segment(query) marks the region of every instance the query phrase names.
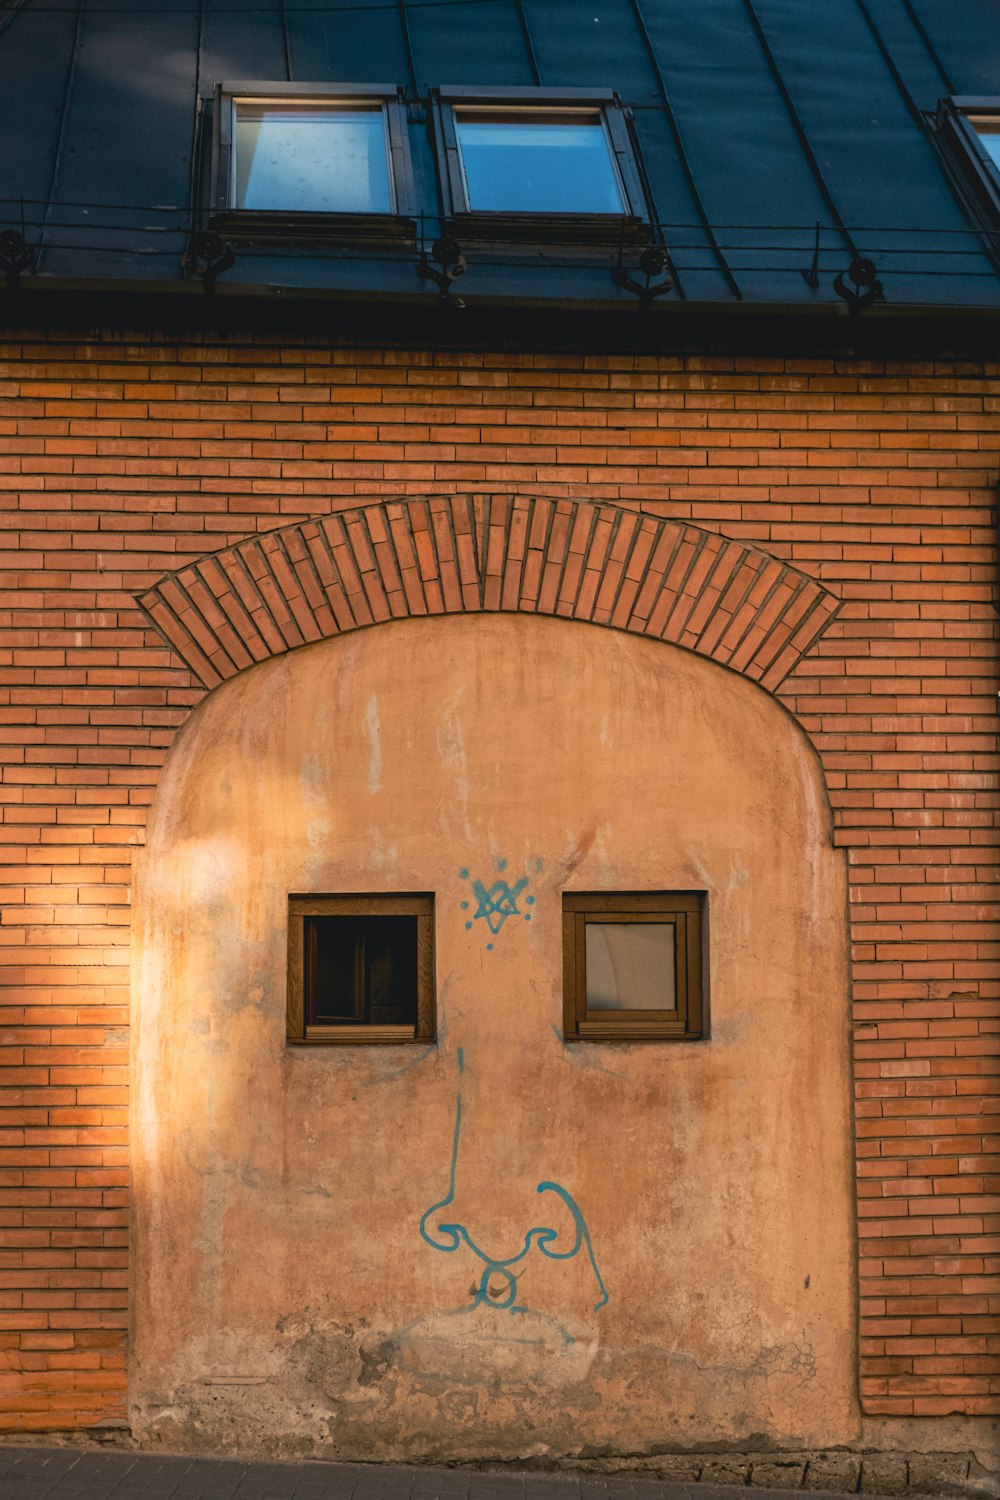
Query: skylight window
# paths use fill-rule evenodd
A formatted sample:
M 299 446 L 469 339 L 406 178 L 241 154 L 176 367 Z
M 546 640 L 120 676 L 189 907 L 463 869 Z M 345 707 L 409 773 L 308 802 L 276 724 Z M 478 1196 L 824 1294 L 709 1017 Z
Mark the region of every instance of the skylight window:
M 939 101 L 935 126 L 942 149 L 977 216 L 988 227 L 995 228 L 1000 220 L 1000 96 L 956 96 Z
M 235 116 L 232 206 L 239 210 L 345 213 L 390 213 L 393 207 L 386 127 L 382 106 L 376 102 L 338 102 L 238 99 L 234 101 Z
M 1000 113 L 984 115 L 969 115 L 969 122 L 976 132 L 987 154 L 1000 170 Z
M 598 111 L 494 109 L 470 106 L 453 111 L 467 197 L 470 211 L 557 213 L 624 214 L 628 210 L 605 126 Z
M 614 247 L 650 239 L 649 215 L 628 114 L 613 90 L 447 86 L 432 92 L 432 116 L 446 225 L 459 243 L 470 241 Z
M 405 112 L 398 86 L 386 84 L 296 84 L 277 82 L 222 83 L 216 92 L 211 206 L 228 236 L 325 237 L 372 238 L 404 232 L 403 219 L 413 214 L 413 191 Z

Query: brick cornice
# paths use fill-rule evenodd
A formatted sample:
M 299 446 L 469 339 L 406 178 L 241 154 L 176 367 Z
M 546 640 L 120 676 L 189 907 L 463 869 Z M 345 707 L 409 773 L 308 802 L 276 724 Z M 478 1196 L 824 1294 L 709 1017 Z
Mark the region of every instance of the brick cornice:
M 532 497 L 475 495 L 400 499 L 362 505 L 253 536 L 163 577 L 137 600 L 149 619 L 203 685 L 211 689 L 253 665 L 301 646 L 389 620 L 466 612 L 515 612 L 575 619 L 669 642 L 698 653 L 774 691 L 825 630 L 839 609 L 839 600 L 812 578 L 758 548 L 689 524 L 603 503 Z

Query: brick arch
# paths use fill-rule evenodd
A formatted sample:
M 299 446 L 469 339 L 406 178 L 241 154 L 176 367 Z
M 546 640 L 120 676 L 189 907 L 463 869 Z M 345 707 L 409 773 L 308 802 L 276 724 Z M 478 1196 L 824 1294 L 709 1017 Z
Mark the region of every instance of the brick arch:
M 839 608 L 839 600 L 815 580 L 758 548 L 687 523 L 595 501 L 478 495 L 384 500 L 289 525 L 205 556 L 160 580 L 138 600 L 149 619 L 204 686 L 213 688 L 249 667 L 304 645 L 394 619 L 466 612 L 517 612 L 575 619 L 671 642 L 736 671 L 773 692 L 823 633 Z

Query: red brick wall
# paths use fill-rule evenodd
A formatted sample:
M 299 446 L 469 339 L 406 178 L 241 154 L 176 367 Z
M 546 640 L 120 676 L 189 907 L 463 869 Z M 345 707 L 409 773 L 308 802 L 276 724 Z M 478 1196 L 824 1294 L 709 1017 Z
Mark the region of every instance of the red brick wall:
M 837 619 L 778 692 L 820 750 L 852 879 L 863 1402 L 872 1414 L 1000 1413 L 1000 1017 L 995 916 L 996 627 L 990 604 L 992 490 L 999 462 L 1000 367 L 777 359 L 388 353 L 245 341 L 42 340 L 9 336 L 0 346 L 0 514 L 4 527 L 0 612 L 5 687 L 0 698 L 3 1043 L 0 1080 L 0 1427 L 80 1426 L 123 1413 L 127 1254 L 128 867 L 171 735 L 204 690 L 145 624 L 133 598 L 168 570 L 257 532 L 378 496 L 484 491 L 608 500 L 743 539 L 808 573 L 845 601 Z

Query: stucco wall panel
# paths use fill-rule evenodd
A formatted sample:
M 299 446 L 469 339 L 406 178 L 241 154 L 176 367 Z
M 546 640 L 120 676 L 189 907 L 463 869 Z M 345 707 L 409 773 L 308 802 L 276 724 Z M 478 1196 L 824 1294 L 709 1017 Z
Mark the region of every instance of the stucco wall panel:
M 136 1267 L 131 1396 L 135 1428 L 148 1440 L 219 1445 L 255 1430 L 263 1447 L 361 1457 L 506 1455 L 740 1438 L 763 1431 L 779 1442 L 837 1443 L 855 1435 L 854 1299 L 846 1025 L 844 870 L 834 850 L 818 767 L 801 731 L 763 692 L 717 666 L 676 649 L 570 623 L 509 616 L 400 622 L 313 647 L 256 668 L 213 693 L 180 735 L 164 771 L 138 876 L 135 1074 Z M 300 1049 L 284 1043 L 287 893 L 384 890 L 434 891 L 439 1035 L 434 1048 Z M 701 1043 L 567 1047 L 560 1039 L 562 890 L 706 889 L 711 916 L 711 1038 Z M 463 1100 L 452 1200 L 425 1227 L 447 1219 L 498 1258 L 516 1254 L 531 1226 L 552 1226 L 568 1248 L 582 1219 L 593 1250 L 557 1262 L 532 1249 L 524 1259 L 515 1312 L 472 1304 L 483 1265 L 466 1245 L 444 1254 L 420 1236 L 421 1215 L 447 1197 L 459 1091 Z M 471 882 L 526 878 L 515 915 L 494 935 L 475 913 Z

